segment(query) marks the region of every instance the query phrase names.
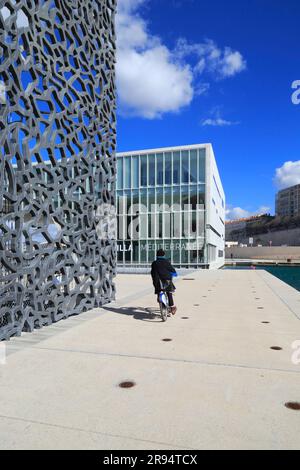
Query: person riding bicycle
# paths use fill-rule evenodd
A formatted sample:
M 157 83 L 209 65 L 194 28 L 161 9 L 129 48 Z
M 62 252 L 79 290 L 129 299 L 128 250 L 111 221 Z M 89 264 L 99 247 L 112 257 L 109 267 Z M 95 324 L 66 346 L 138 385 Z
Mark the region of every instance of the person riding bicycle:
M 162 284 L 165 289 L 168 297 L 169 305 L 172 314 L 175 315 L 177 308 L 174 303 L 173 296 L 174 290 L 175 292 L 175 287 L 171 279 L 177 275 L 177 274 L 175 269 L 170 262 L 165 256 L 165 252 L 161 249 L 157 251 L 157 258 L 152 264 L 151 274 L 155 291 L 155 293 L 158 297 L 159 302 L 159 295 L 162 289 Z

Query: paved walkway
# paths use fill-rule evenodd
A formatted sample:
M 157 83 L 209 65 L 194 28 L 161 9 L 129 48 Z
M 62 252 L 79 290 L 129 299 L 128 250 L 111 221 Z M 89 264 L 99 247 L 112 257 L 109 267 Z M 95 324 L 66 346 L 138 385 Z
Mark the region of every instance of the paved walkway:
M 300 402 L 300 366 L 292 363 L 292 344 L 300 338 L 300 294 L 264 271 L 199 271 L 179 280 L 176 299 L 179 313 L 165 324 L 161 324 L 148 276 L 118 276 L 118 302 L 97 311 L 93 311 L 10 341 L 7 346 L 8 358 L 6 366 L 0 366 L 0 448 L 119 449 L 275 449 L 300 447 L 300 412 L 285 408 L 285 402 Z M 120 389 L 118 383 L 133 380 L 137 385 L 130 389 Z M 274 345 L 283 350 L 271 350 Z M 173 341 L 161 341 L 167 338 Z

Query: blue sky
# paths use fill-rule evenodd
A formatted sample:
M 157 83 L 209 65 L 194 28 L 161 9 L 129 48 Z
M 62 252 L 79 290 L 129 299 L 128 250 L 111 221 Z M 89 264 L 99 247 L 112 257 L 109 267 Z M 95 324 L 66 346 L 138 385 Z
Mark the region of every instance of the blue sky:
M 119 97 L 118 128 L 118 151 L 207 142 L 213 144 L 227 198 L 228 218 L 245 216 L 265 210 L 274 211 L 274 199 L 276 190 L 300 182 L 300 106 L 292 103 L 292 83 L 300 78 L 300 2 L 296 0 L 208 0 L 119 0 L 117 78 Z

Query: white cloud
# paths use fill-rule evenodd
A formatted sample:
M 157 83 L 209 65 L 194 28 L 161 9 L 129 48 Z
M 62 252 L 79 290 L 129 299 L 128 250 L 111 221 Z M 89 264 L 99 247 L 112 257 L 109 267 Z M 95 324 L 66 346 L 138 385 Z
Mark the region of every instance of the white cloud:
M 123 112 L 130 114 L 137 115 L 152 119 L 160 116 L 166 112 L 176 112 L 191 102 L 193 97 L 193 90 L 191 85 L 192 79 L 192 75 L 188 67 L 182 67 L 172 62 L 172 58 L 167 48 L 163 46 L 158 46 L 141 52 L 131 49 L 124 50 L 119 54 L 117 67 L 118 79 L 118 91 Z
M 177 112 L 191 103 L 194 97 L 206 93 L 211 85 L 206 81 L 198 79 L 205 71 L 217 79 L 230 77 L 241 71 L 246 67 L 246 63 L 241 54 L 228 47 L 222 50 L 212 41 L 207 41 L 202 44 L 189 44 L 183 39 L 178 41 L 176 48 L 172 50 L 165 45 L 160 38 L 151 34 L 146 23 L 141 16 L 139 8 L 149 0 L 119 0 L 117 20 L 117 42 L 118 48 L 116 69 L 118 94 L 121 114 L 139 116 L 150 119 L 157 118 L 168 112 Z
M 227 127 L 239 124 L 239 122 L 227 120 L 222 117 L 220 107 L 215 107 L 210 113 L 211 115 L 212 116 L 203 120 L 202 121 L 201 125 L 205 127 L 205 126 L 222 127 Z
M 298 161 L 288 161 L 284 163 L 282 167 L 276 169 L 276 173 L 274 179 L 275 186 L 279 189 L 284 189 L 295 185 L 300 184 L 300 160 Z
M 229 121 L 222 118 L 218 118 L 212 119 L 213 118 L 209 118 L 205 120 L 203 120 L 202 125 L 202 126 L 206 126 L 223 127 L 230 126 L 238 124 L 235 122 Z
M 119 5 L 119 12 L 117 16 L 118 45 L 117 66 L 117 80 L 118 94 L 121 106 L 121 112 L 131 115 L 136 115 L 151 119 L 156 118 L 167 112 L 177 112 L 183 107 L 189 105 L 193 99 L 194 93 L 192 84 L 193 76 L 189 65 L 181 63 L 169 49 L 161 43 L 160 39 L 149 34 L 145 23 L 141 17 L 136 14 L 136 8 L 142 4 L 144 0 L 120 0 Z
M 189 43 L 184 39 L 180 39 L 177 43 L 176 52 L 182 58 L 194 57 L 196 60 L 194 67 L 194 73 L 198 74 L 202 74 L 205 72 L 213 74 L 215 79 L 223 79 L 234 76 L 246 69 L 247 65 L 245 60 L 240 52 L 232 50 L 230 47 L 225 47 L 223 50 L 219 48 L 215 42 L 211 40 L 207 40 L 202 43 Z
M 233 51 L 229 48 L 225 48 L 224 56 L 223 57 L 220 62 L 221 67 L 220 70 L 221 76 L 226 77 L 230 77 L 235 75 L 236 74 L 241 72 L 246 69 L 246 63 L 242 56 L 240 52 L 236 51 Z
M 244 218 L 248 218 L 256 215 L 260 215 L 265 214 L 270 212 L 270 207 L 265 206 L 261 206 L 258 210 L 254 211 L 250 211 L 242 208 L 240 207 L 236 207 L 228 206 L 226 210 L 226 219 L 229 220 L 236 220 Z

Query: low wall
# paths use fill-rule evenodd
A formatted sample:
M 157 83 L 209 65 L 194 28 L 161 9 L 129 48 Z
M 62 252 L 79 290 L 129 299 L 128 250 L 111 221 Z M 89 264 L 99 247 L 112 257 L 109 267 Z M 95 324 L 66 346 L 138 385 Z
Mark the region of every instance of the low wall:
M 293 261 L 300 261 L 300 246 L 296 247 L 236 247 L 226 248 L 226 258 L 231 260 L 231 254 L 234 259 L 255 259 L 287 261 L 289 259 Z

